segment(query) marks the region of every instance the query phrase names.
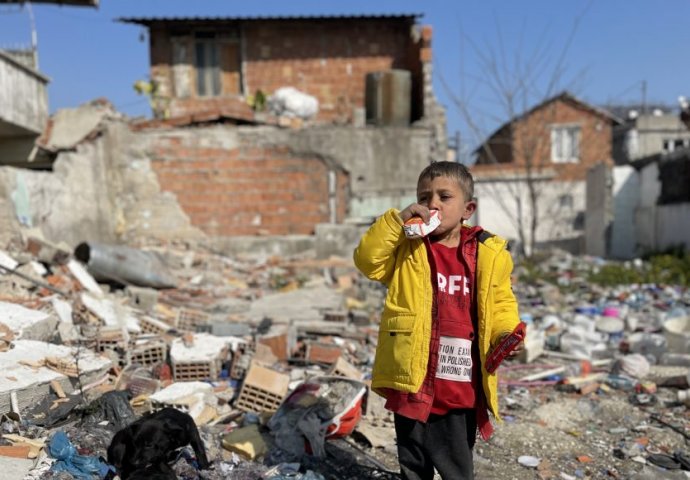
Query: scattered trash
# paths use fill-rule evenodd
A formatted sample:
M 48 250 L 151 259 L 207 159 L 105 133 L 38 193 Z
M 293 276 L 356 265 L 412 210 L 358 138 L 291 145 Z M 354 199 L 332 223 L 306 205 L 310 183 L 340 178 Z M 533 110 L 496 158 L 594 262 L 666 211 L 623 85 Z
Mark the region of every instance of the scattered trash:
M 532 456 L 524 455 L 519 457 L 518 458 L 517 460 L 520 465 L 530 468 L 536 468 L 538 467 L 540 463 L 540 459 L 536 457 Z
M 353 267 L 341 259 L 316 260 L 306 257 L 228 257 L 185 246 L 137 245 L 162 262 L 175 281 L 175 288 L 158 288 L 150 282 L 110 278 L 102 285 L 96 271 L 48 246 L 33 249 L 43 254 L 43 270 L 32 267 L 35 257 L 25 251 L 8 251 L 0 260 L 33 280 L 0 273 L 0 308 L 5 314 L 0 324 L 0 385 L 9 415 L 2 423 L 1 455 L 38 460 L 32 478 L 38 478 L 58 461 L 45 455 L 55 431 L 63 431 L 80 456 L 104 459 L 112 436 L 141 415 L 171 407 L 189 414 L 197 425 L 215 469 L 204 471 L 206 478 L 329 478 L 341 471 L 344 478 L 395 478 L 396 454 L 392 416 L 378 395 L 369 395 L 366 385 L 373 359 L 378 318 L 386 290 L 357 276 Z M 643 468 L 660 468 L 647 457 L 682 450 L 686 436 L 690 371 L 690 352 L 670 348 L 684 338 L 682 321 L 690 303 L 688 292 L 668 286 L 633 285 L 601 289 L 578 279 L 578 264 L 566 256 L 554 258 L 545 276 L 562 275 L 554 283 L 514 284 L 527 334 L 522 355 L 501 362 L 496 371 L 502 391 L 500 409 L 505 423 L 498 428 L 497 446 L 515 429 L 511 450 L 514 469 L 534 468 L 543 478 L 632 477 Z M 170 465 L 177 476 L 194 480 L 200 479 L 193 450 L 184 448 Z M 572 451 L 572 439 L 588 454 L 554 458 L 554 450 Z M 596 259 L 584 259 L 584 265 L 599 265 Z
M 101 461 L 96 457 L 77 454 L 77 450 L 67 437 L 65 433 L 61 431 L 56 431 L 48 442 L 48 451 L 51 456 L 57 460 L 49 469 L 54 472 L 66 472 L 76 479 L 91 480 L 95 474 L 100 478 L 104 478 L 108 472 L 113 469 L 109 466 Z
M 296 118 L 308 119 L 313 117 L 318 113 L 319 105 L 317 98 L 299 91 L 293 87 L 281 87 L 274 92 L 268 99 L 267 103 L 270 110 L 277 116 L 298 117 Z

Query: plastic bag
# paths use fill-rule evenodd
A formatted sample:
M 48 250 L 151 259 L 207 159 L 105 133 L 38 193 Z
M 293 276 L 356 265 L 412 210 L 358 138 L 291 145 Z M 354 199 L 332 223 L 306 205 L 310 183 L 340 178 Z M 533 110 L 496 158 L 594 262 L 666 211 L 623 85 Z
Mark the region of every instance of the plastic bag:
M 102 462 L 96 457 L 84 456 L 78 454 L 76 449 L 63 431 L 57 431 L 51 438 L 48 445 L 48 450 L 49 454 L 58 460 L 51 467 L 51 472 L 67 472 L 75 478 L 81 480 L 92 480 L 94 475 L 103 478 L 111 468 Z

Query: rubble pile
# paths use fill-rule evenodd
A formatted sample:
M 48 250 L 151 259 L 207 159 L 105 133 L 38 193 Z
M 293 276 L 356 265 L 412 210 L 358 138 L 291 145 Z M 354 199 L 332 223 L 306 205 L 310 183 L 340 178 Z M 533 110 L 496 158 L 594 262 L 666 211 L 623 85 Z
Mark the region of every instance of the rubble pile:
M 113 473 L 105 452 L 114 433 L 145 413 L 173 407 L 190 415 L 198 427 L 213 468 L 200 471 L 191 447 L 180 450 L 172 467 L 178 478 L 315 479 L 396 478 L 397 465 L 393 421 L 382 400 L 367 389 L 385 288 L 360 276 L 348 258 L 315 259 L 311 253 L 282 258 L 257 255 L 229 257 L 194 243 L 143 244 L 128 248 L 84 243 L 74 251 L 31 237 L 23 245 L 0 251 L 0 400 L 3 413 L 0 460 L 33 459 L 24 478 L 106 478 Z M 515 269 L 514 288 L 527 329 L 526 348 L 518 362 L 504 362 L 499 368 L 501 414 L 505 420 L 488 443 L 479 442 L 475 450 L 477 478 L 647 478 L 683 474 L 688 456 L 690 389 L 690 292 L 684 285 L 638 284 L 603 286 L 591 281 L 605 261 L 557 253 L 536 266 L 525 264 Z
M 73 252 L 38 238 L 30 238 L 24 246 L 0 252 L 0 361 L 5 373 L 0 376 L 0 401 L 5 413 L 3 443 L 23 448 L 11 450 L 13 456 L 39 458 L 32 478 L 62 478 L 73 469 L 60 467 L 48 446 L 57 432 L 64 432 L 80 453 L 105 458 L 107 445 L 117 429 L 142 414 L 171 406 L 190 415 L 199 427 L 215 468 L 198 473 L 190 451 L 175 464 L 176 472 L 186 478 L 239 478 L 324 478 L 328 455 L 332 472 L 344 467 L 355 478 L 361 478 L 362 470 L 385 479 L 389 469 L 348 439 L 327 446 L 323 443 L 351 435 L 357 423 L 375 434 L 378 428 L 391 429 L 392 423 L 385 410 L 372 408 L 366 420 L 360 421 L 367 394 L 366 375 L 373 358 L 377 313 L 385 291 L 357 275 L 348 259 L 315 260 L 311 254 L 286 258 L 255 256 L 230 258 L 191 244 L 143 245 L 135 248 L 83 243 Z M 293 406 L 293 412 L 312 411 L 300 421 L 301 429 L 276 419 L 284 404 Z M 315 382 L 322 382 L 321 394 L 293 402 L 294 394 Z M 110 415 L 93 416 L 94 405 L 106 398 Z M 308 468 L 306 457 L 322 458 Z M 113 406 L 114 393 L 126 395 Z M 360 459 L 350 466 L 353 455 Z M 364 446 L 367 434 L 360 434 Z
M 520 305 L 521 319 L 529 327 L 521 364 L 504 364 L 499 370 L 500 406 L 505 422 L 488 444 L 477 444 L 477 470 L 482 478 L 494 479 L 551 478 L 687 478 L 690 431 L 690 403 L 687 399 L 690 376 L 690 291 L 686 285 L 650 283 L 626 283 L 625 272 L 646 270 L 650 266 L 641 261 L 618 264 L 597 258 L 578 257 L 558 252 L 540 263 L 515 267 L 514 290 Z M 611 272 L 624 272 L 619 281 L 599 282 L 605 269 Z M 500 474 L 495 471 L 496 464 L 503 466 Z

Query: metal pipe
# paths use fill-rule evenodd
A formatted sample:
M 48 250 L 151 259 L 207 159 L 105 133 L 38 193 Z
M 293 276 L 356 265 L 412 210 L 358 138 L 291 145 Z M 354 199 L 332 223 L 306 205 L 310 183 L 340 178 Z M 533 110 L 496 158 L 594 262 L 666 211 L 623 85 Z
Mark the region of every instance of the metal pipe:
M 156 253 L 143 251 L 123 246 L 107 245 L 83 242 L 75 248 L 74 256 L 86 265 L 89 272 L 98 280 L 110 280 L 126 285 L 134 285 L 161 289 L 168 288 L 175 288 L 178 282 L 171 274 L 162 260 Z

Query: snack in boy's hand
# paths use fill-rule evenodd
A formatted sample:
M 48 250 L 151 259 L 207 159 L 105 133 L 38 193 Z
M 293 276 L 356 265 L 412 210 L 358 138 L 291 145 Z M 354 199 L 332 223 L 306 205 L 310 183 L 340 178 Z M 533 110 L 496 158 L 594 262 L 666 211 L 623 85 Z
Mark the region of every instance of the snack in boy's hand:
M 497 369 L 500 364 L 508 355 L 512 351 L 523 341 L 526 335 L 526 323 L 520 322 L 510 335 L 506 336 L 496 348 L 487 356 L 486 363 L 486 370 L 488 373 L 492 373 Z
M 429 234 L 439 226 L 441 222 L 439 218 L 437 210 L 431 210 L 429 224 L 425 224 L 422 218 L 417 216 L 411 218 L 404 223 L 403 227 L 406 237 L 423 237 Z

